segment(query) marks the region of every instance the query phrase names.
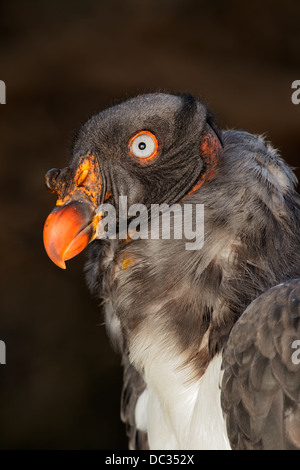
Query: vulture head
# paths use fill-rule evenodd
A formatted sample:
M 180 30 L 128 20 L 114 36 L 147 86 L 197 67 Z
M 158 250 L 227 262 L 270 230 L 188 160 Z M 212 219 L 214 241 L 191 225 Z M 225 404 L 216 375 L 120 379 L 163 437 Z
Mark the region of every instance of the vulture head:
M 171 205 L 178 202 L 191 191 L 195 184 L 199 185 L 207 178 L 211 177 L 222 149 L 220 135 L 211 113 L 205 106 L 189 95 L 178 96 L 163 94 L 151 94 L 140 96 L 102 112 L 88 120 L 77 133 L 74 143 L 71 165 L 61 170 L 51 169 L 46 175 L 46 184 L 49 190 L 58 194 L 57 206 L 47 219 L 44 232 L 44 243 L 49 256 L 60 268 L 65 268 L 65 261 L 75 256 L 86 247 L 88 243 L 101 236 L 97 228 L 101 215 L 101 205 L 105 202 L 112 204 L 119 213 L 119 196 L 126 196 L 128 205 L 142 204 L 149 208 L 154 204 L 165 203 Z
M 102 302 L 108 335 L 122 356 L 124 379 L 121 402 L 121 418 L 125 422 L 130 449 L 300 449 L 300 373 L 297 348 L 300 342 L 300 199 L 295 189 L 296 176 L 273 147 L 261 137 L 239 130 L 220 131 L 207 107 L 191 95 L 178 96 L 158 93 L 139 96 L 99 113 L 83 124 L 75 138 L 70 165 L 62 170 L 52 169 L 46 175 L 47 188 L 58 195 L 56 207 L 47 218 L 44 229 L 44 244 L 49 257 L 60 267 L 90 244 L 86 273 L 90 290 Z M 158 236 L 133 237 L 129 232 L 134 214 L 131 208 L 142 207 L 151 226 L 161 222 L 162 229 Z M 108 238 L 104 223 L 109 206 L 115 210 L 115 232 Z M 197 223 L 199 207 L 203 209 L 204 223 L 189 232 L 185 229 L 186 214 Z M 185 230 L 167 237 L 164 223 L 171 220 L 170 214 Z M 186 244 L 191 232 L 197 237 L 203 229 L 203 244 L 191 249 Z M 124 237 L 123 197 L 131 209 L 126 212 Z M 184 217 L 176 219 L 174 206 L 184 211 Z M 153 205 L 161 209 L 152 213 Z M 188 207 L 197 213 L 185 211 Z

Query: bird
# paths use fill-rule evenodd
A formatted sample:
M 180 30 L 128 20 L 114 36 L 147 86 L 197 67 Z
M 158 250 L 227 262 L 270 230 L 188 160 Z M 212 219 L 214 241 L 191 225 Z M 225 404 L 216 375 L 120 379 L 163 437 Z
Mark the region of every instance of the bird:
M 57 196 L 56 206 L 46 219 L 43 236 L 46 253 L 55 264 L 64 269 L 67 261 L 89 246 L 84 275 L 92 295 L 101 302 L 107 332 L 113 348 L 120 354 L 123 371 L 123 384 L 121 394 L 121 419 L 125 423 L 129 449 L 162 449 L 173 450 L 198 449 L 239 450 L 300 449 L 300 198 L 296 191 L 297 179 L 293 170 L 265 137 L 236 129 L 221 130 L 214 114 L 206 103 L 188 92 L 175 94 L 155 92 L 132 97 L 101 111 L 88 119 L 75 134 L 70 164 L 61 170 L 54 168 L 46 172 L 46 187 Z M 176 210 L 190 215 L 197 232 L 204 234 L 197 246 L 187 248 L 187 230 L 179 237 L 171 227 L 165 237 L 162 222 L 167 213 L 170 226 L 184 227 L 185 217 L 176 217 Z M 150 228 L 155 222 L 160 225 L 159 234 L 151 237 Z M 199 225 L 196 214 L 197 207 L 203 208 L 203 223 Z M 115 230 L 108 236 L 109 220 L 115 221 Z M 144 215 L 144 225 L 134 210 L 137 206 Z M 122 207 L 124 199 L 130 209 L 123 216 Z M 153 215 L 153 206 L 163 209 Z

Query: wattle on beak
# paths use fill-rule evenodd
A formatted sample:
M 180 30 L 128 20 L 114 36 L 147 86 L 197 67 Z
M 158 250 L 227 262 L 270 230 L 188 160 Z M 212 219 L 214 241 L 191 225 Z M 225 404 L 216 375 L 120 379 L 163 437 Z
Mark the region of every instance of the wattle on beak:
M 63 269 L 66 269 L 65 261 L 74 257 L 80 253 L 96 236 L 97 227 L 100 217 L 96 212 L 97 206 L 97 202 L 102 186 L 102 179 L 100 174 L 99 167 L 94 157 L 89 155 L 84 158 L 76 173 L 71 189 L 67 194 L 65 190 L 66 184 L 66 179 L 70 177 L 69 171 L 50 170 L 46 175 L 46 185 L 51 192 L 56 192 L 59 197 L 56 208 L 49 215 L 44 225 L 43 238 L 45 249 L 50 259 L 58 266 Z

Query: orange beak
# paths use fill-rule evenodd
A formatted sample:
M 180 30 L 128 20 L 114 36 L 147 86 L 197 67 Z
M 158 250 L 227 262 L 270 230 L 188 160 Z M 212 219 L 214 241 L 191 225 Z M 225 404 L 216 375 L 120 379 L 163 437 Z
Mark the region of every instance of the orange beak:
M 97 227 L 100 217 L 96 212 L 99 202 L 99 194 L 102 195 L 103 185 L 103 180 L 97 158 L 93 155 L 88 154 L 81 157 L 75 173 L 69 166 L 61 170 L 55 169 L 49 170 L 45 176 L 45 180 L 47 188 L 58 195 L 57 206 L 50 214 L 45 222 L 43 235 L 44 245 L 47 253 L 50 258 L 55 264 L 63 269 L 66 268 L 65 261 L 74 257 L 78 254 L 96 237 Z
M 56 207 L 49 215 L 45 223 L 43 235 L 44 245 L 47 253 L 50 258 L 55 264 L 63 269 L 66 269 L 65 261 L 74 257 L 82 251 L 96 236 L 96 227 L 99 217 L 94 217 L 95 213 L 91 205 L 85 202 L 74 201 L 66 205 Z

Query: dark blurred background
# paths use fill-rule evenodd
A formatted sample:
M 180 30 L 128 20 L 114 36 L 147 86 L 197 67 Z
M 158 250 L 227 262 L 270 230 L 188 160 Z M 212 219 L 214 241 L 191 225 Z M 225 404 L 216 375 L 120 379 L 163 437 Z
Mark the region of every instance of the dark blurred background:
M 1 242 L 0 247 L 0 339 L 6 342 L 8 364 L 0 366 L 0 449 L 127 449 L 127 443 L 119 415 L 121 372 L 119 357 L 111 350 L 102 322 L 101 311 L 86 289 L 83 273 L 85 252 L 70 262 L 66 271 L 59 270 L 47 257 L 42 246 L 42 230 L 45 219 L 55 204 L 55 197 L 44 189 L 44 174 L 49 168 L 66 166 L 70 157 L 70 147 L 74 130 L 89 116 L 121 99 L 140 93 L 158 90 L 176 92 L 188 91 L 204 98 L 219 118 L 220 126 L 240 128 L 256 133 L 264 133 L 280 151 L 288 163 L 297 167 L 300 162 L 300 106 L 291 104 L 292 82 L 300 77 L 300 0 L 234 1 L 165 0 L 139 1 L 63 0 L 18 2 L 11 0 L 0 5 L 0 79 L 5 81 L 7 89 L 7 104 L 0 107 Z

